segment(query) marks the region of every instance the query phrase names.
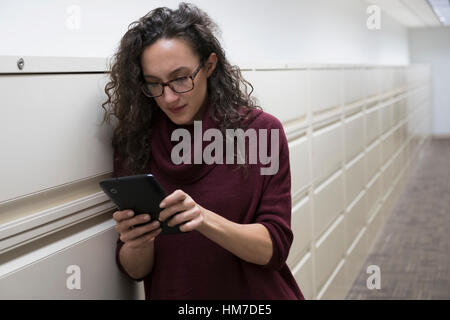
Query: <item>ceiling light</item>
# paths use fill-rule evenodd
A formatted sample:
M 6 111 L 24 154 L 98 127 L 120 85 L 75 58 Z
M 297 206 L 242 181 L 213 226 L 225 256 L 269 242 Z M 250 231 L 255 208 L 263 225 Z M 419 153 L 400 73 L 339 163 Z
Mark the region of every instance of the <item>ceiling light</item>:
M 430 6 L 433 10 L 436 16 L 443 26 L 450 26 L 450 0 L 428 0 L 428 2 Z

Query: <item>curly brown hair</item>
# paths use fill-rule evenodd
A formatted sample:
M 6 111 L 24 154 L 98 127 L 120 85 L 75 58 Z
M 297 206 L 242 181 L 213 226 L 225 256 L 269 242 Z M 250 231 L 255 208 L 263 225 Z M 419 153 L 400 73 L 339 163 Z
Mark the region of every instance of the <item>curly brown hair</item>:
M 160 39 L 168 39 L 179 38 L 187 41 L 203 64 L 213 51 L 218 57 L 217 65 L 213 73 L 208 79 L 208 98 L 211 103 L 211 117 L 219 123 L 219 128 L 224 135 L 226 129 L 233 129 L 245 127 L 244 121 L 250 113 L 252 108 L 262 108 L 256 105 L 256 101 L 251 95 L 253 88 L 251 84 L 243 78 L 239 68 L 230 64 L 225 56 L 225 52 L 214 34 L 219 29 L 205 12 L 191 4 L 181 3 L 178 9 L 172 10 L 166 7 L 161 7 L 153 10 L 138 20 L 131 23 L 121 41 L 118 50 L 113 56 L 110 71 L 110 80 L 105 87 L 105 92 L 109 99 L 101 105 L 105 112 L 103 122 L 110 124 L 114 122 L 112 146 L 125 161 L 124 165 L 134 174 L 145 173 L 151 154 L 150 138 L 151 130 L 151 119 L 158 106 L 153 98 L 147 97 L 141 90 L 144 79 L 141 66 L 141 55 L 144 49 Z M 241 107 L 247 107 L 245 113 L 239 112 Z M 248 86 L 252 88 L 248 94 Z

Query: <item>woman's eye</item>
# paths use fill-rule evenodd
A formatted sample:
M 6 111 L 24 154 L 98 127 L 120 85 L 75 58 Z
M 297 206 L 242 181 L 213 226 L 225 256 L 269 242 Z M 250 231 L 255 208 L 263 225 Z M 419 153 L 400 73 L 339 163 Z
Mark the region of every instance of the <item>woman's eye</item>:
M 154 83 L 148 82 L 146 83 L 149 88 L 155 88 L 159 86 L 159 83 Z
M 180 77 L 173 80 L 173 82 L 177 84 L 183 84 L 187 79 L 187 77 Z

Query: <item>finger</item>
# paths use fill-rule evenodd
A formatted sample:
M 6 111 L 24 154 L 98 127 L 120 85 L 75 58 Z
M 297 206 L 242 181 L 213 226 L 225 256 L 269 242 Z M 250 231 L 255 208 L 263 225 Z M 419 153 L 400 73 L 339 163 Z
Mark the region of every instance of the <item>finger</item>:
M 115 211 L 113 215 L 113 219 L 117 222 L 121 222 L 132 217 L 134 214 L 135 213 L 131 210 L 124 210 L 120 211 Z
M 124 220 L 116 225 L 116 231 L 120 233 L 123 233 L 127 231 L 134 226 L 139 224 L 146 223 L 150 221 L 150 216 L 147 214 L 140 214 L 135 217 Z
M 172 227 L 181 223 L 195 219 L 199 214 L 200 213 L 200 209 L 196 206 L 188 210 L 182 212 L 176 215 L 168 221 L 167 226 Z
M 142 245 L 147 245 L 154 241 L 157 236 L 161 233 L 162 229 L 160 228 L 157 229 L 149 233 L 145 234 L 134 240 L 129 241 L 128 244 L 130 247 L 134 248 L 138 248 L 144 246 Z
M 174 192 L 163 199 L 160 204 L 160 208 L 164 208 L 167 207 L 172 204 L 183 200 L 187 197 L 187 194 L 183 191 L 179 189 L 178 189 L 174 191 Z
M 189 196 L 188 195 L 185 199 L 180 202 L 179 203 L 170 205 L 160 212 L 159 217 L 159 221 L 163 221 L 167 219 L 176 213 L 189 210 L 190 209 L 196 206 L 196 204 L 194 200 Z
M 159 217 L 158 220 L 160 221 L 164 221 L 169 218 L 176 213 L 184 211 L 189 208 L 186 208 L 184 203 L 179 203 L 177 204 L 171 205 L 171 206 L 163 210 L 159 213 Z
M 200 224 L 201 222 L 201 218 L 196 218 L 180 226 L 180 228 L 179 228 L 181 232 L 187 232 L 195 230 Z
M 145 233 L 151 232 L 160 228 L 160 224 L 161 225 L 159 221 L 154 221 L 151 223 L 149 223 L 143 226 L 137 228 L 134 230 L 137 230 L 140 235 L 147 234 Z
M 121 235 L 121 240 L 124 242 L 130 241 L 138 238 L 143 235 L 156 229 L 159 228 L 160 224 L 157 220 L 152 223 L 146 224 L 146 225 L 135 228 L 125 232 Z

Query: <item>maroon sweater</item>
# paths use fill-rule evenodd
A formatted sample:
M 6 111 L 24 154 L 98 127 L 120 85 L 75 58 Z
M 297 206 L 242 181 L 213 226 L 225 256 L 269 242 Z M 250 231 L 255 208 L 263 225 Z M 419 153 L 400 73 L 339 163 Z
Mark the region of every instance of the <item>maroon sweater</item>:
M 261 175 L 260 168 L 267 165 L 257 164 L 249 164 L 247 177 L 236 164 L 188 164 L 174 165 L 171 160 L 171 148 L 180 142 L 170 140 L 172 131 L 177 128 L 184 128 L 190 131 L 192 138 L 192 155 L 194 151 L 194 125 L 176 125 L 158 108 L 152 123 L 151 145 L 152 153 L 148 172 L 154 175 L 168 194 L 179 188 L 188 194 L 200 205 L 234 222 L 242 224 L 260 223 L 268 229 L 273 245 L 273 256 L 267 265 L 257 265 L 244 261 L 196 231 L 172 235 L 158 235 L 155 240 L 155 258 L 152 272 L 142 279 L 133 279 L 139 281 L 144 281 L 146 299 L 304 299 L 302 294 L 286 263 L 293 236 L 290 226 L 291 218 L 291 187 L 288 145 L 282 125 L 276 117 L 255 108 L 251 114 L 254 120 L 248 120 L 249 128 L 268 129 L 269 134 L 267 141 L 270 141 L 270 129 L 279 129 L 279 171 L 273 175 Z M 209 128 L 218 128 L 218 124 L 209 116 L 213 106 L 208 105 L 203 113 L 202 128 L 203 132 Z M 121 176 L 129 174 L 115 152 L 114 161 L 114 176 Z M 118 238 L 116 249 L 116 261 L 120 270 L 132 279 L 123 268 L 118 258 L 123 242 Z M 203 148 L 211 142 L 203 142 Z M 227 151 L 224 147 L 224 158 Z

